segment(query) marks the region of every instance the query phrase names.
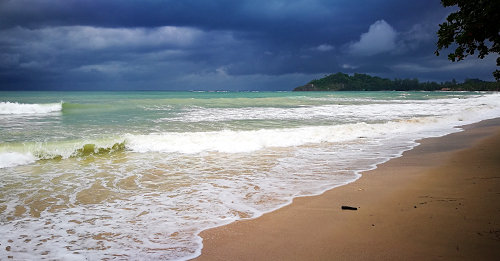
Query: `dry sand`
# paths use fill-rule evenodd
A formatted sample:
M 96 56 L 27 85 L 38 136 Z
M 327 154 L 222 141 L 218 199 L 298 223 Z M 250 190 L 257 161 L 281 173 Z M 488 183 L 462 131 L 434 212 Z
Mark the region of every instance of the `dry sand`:
M 290 205 L 252 220 L 244 220 L 202 232 L 204 246 L 201 256 L 195 260 L 500 260 L 500 118 L 465 127 L 466 131 L 421 141 L 421 145 L 397 158 L 381 165 L 377 169 L 367 172 L 356 182 L 328 191 L 319 196 L 297 198 Z M 358 206 L 358 210 L 341 210 L 341 205 Z

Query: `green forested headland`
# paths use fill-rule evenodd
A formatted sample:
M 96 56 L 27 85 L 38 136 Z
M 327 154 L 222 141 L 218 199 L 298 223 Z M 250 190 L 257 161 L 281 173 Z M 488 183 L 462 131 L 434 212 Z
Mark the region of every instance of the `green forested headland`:
M 443 83 L 429 82 L 420 82 L 418 78 L 408 79 L 400 79 L 396 78 L 392 80 L 369 75 L 356 73 L 352 76 L 339 72 L 339 73 L 328 75 L 323 78 L 313 80 L 303 86 L 296 87 L 293 91 L 435 91 L 439 90 L 450 91 L 496 91 L 500 90 L 500 82 L 489 82 L 476 79 L 467 79 L 461 84 L 454 79 Z

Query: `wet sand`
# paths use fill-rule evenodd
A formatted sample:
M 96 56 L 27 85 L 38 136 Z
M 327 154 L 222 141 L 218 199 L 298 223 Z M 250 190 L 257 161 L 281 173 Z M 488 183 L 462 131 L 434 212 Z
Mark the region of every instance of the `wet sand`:
M 464 127 L 465 131 L 438 138 L 431 138 L 420 141 L 421 145 L 397 158 L 380 165 L 377 169 L 363 173 L 362 177 L 355 182 L 326 192 L 319 196 L 297 198 L 290 205 L 252 220 L 243 220 L 224 226 L 204 231 L 200 234 L 204 244 L 201 256 L 194 260 L 498 260 L 500 256 L 500 118 Z M 358 210 L 341 210 L 342 205 L 357 206 Z

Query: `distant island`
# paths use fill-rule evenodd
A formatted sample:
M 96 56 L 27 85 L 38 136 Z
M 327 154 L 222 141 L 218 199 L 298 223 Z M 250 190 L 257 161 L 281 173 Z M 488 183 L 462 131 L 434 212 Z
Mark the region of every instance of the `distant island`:
M 429 82 L 421 82 L 416 78 L 397 79 L 392 80 L 369 75 L 356 73 L 352 76 L 339 72 L 320 79 L 315 79 L 302 86 L 297 87 L 292 91 L 500 91 L 500 82 L 490 82 L 477 79 L 467 79 L 461 84 L 454 79 L 443 83 Z

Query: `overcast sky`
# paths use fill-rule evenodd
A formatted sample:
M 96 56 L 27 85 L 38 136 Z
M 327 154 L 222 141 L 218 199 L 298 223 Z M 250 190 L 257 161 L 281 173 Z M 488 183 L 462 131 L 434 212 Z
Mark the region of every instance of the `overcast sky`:
M 472 57 L 457 63 L 446 60 L 446 50 L 438 58 L 434 55 L 438 26 L 453 9 L 441 7 L 439 0 L 406 1 L 402 0 L 313 0 L 291 1 L 267 0 L 8 0 L 0 0 L 0 90 L 288 90 L 329 74 L 340 72 L 349 73 L 362 73 L 390 78 L 418 78 L 422 81 L 447 81 L 452 79 L 479 78 L 485 80 L 494 80 L 491 74 L 495 69 L 495 57 L 491 55 L 482 60 Z

